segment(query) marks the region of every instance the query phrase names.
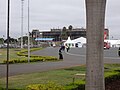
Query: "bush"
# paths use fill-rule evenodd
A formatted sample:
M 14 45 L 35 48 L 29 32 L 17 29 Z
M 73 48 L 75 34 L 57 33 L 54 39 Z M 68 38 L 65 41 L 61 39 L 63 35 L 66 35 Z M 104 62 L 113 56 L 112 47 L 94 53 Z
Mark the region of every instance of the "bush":
M 0 87 L 0 90 L 6 90 L 4 89 Z
M 105 85 L 107 85 L 107 84 L 112 82 L 116 80 L 120 80 L 120 74 L 119 70 L 114 70 L 116 71 L 108 72 L 106 73 L 105 80 Z M 85 81 L 78 81 L 74 83 L 72 83 L 70 84 L 65 86 L 65 90 L 85 90 Z
M 78 90 L 77 87 L 78 89 L 78 85 L 72 84 L 70 85 L 64 86 L 64 90 Z M 81 90 L 81 89 L 80 88 L 80 90 Z
M 54 57 L 51 57 L 47 56 L 49 57 L 45 57 L 39 56 L 41 57 L 38 56 L 36 57 L 33 58 L 33 57 L 30 58 L 30 62 L 34 62 L 43 61 L 41 62 L 46 61 L 58 61 L 58 59 Z M 17 59 L 19 58 L 15 59 L 9 60 L 9 64 L 20 63 L 27 63 L 28 61 L 28 59 L 27 58 Z M 7 60 L 4 60 L 3 63 L 7 63 Z
M 9 61 L 10 64 L 19 63 L 27 63 L 28 61 L 27 57 L 29 56 L 25 53 L 27 53 L 27 50 L 22 50 L 19 52 L 17 52 L 18 57 L 19 56 L 24 56 L 20 59 L 21 58 L 17 58 L 10 60 Z M 59 60 L 55 57 L 47 56 L 42 56 L 30 55 L 30 62 L 34 62 L 43 61 L 41 62 L 46 61 L 57 61 Z M 42 48 L 33 48 L 29 51 L 33 51 L 41 49 Z M 7 60 L 4 60 L 3 63 L 7 63 Z
M 114 72 L 116 71 L 112 72 L 111 74 L 109 73 L 105 79 L 105 83 L 108 84 L 106 83 L 110 83 L 116 80 L 120 80 L 120 72 Z
M 27 50 L 20 50 L 22 51 L 15 53 L 19 56 L 27 56 L 27 54 L 24 54 L 28 52 Z M 30 52 L 33 51 L 39 50 L 43 48 L 32 48 L 31 47 Z
M 37 84 L 29 85 L 25 88 L 28 90 L 63 90 L 62 86 L 57 84 L 53 82 L 49 82 L 45 84 Z
M 81 80 L 82 81 L 77 81 L 68 85 L 64 86 L 65 90 L 85 90 L 85 81 Z

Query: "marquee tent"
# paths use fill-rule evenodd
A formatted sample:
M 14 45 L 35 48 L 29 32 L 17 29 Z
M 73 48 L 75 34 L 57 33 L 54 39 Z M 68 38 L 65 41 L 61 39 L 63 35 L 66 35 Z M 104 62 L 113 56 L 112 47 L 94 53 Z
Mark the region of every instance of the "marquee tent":
M 75 47 L 75 44 L 70 38 L 69 36 L 67 40 L 66 41 L 65 43 L 64 41 L 64 46 Z
M 73 42 L 78 43 L 86 44 L 86 38 L 82 37 L 72 40 Z
M 67 45 L 71 47 L 83 47 L 83 45 L 86 45 L 86 38 L 82 37 L 72 40 L 71 40 L 69 36 L 67 40 L 64 44 L 65 45 Z

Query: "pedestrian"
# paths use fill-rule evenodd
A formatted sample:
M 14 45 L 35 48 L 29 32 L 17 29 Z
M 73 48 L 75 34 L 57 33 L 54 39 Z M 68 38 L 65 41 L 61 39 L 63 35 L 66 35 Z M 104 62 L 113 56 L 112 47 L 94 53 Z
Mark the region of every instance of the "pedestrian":
M 63 57 L 61 49 L 59 51 L 59 59 L 63 59 Z
M 67 53 L 69 51 L 70 47 L 68 46 L 66 47 Z
M 118 54 L 120 57 L 120 46 L 118 50 Z
M 63 46 L 65 45 L 61 46 L 61 48 L 64 52 L 65 49 L 65 46 Z

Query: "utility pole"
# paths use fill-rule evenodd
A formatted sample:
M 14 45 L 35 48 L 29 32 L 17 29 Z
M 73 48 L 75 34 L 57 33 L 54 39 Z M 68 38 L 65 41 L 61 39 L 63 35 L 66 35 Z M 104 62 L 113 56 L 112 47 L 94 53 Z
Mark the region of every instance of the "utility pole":
M 8 83 L 9 71 L 9 27 L 10 23 L 9 25 L 10 19 L 10 0 L 8 0 L 8 8 L 7 12 L 8 10 L 7 15 L 7 58 L 6 71 L 6 90 L 8 90 L 8 85 L 9 81 Z
M 87 70 L 86 71 L 86 83 L 85 90 L 105 90 L 104 79 L 104 69 L 103 52 L 103 48 L 104 44 L 103 46 L 104 36 L 104 30 L 105 16 L 105 12 L 106 0 L 86 0 L 86 21 L 87 19 L 86 23 L 87 37 L 87 38 L 86 61 Z
M 21 48 L 23 48 L 23 8 L 24 0 L 21 0 Z
M 28 62 L 30 62 L 30 38 L 29 25 L 29 0 L 28 1 Z

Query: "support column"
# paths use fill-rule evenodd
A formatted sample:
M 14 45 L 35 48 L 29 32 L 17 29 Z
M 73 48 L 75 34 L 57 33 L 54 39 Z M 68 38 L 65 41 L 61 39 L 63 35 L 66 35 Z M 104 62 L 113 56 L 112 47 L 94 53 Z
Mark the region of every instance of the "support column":
M 86 21 L 87 19 L 86 23 L 87 37 L 87 41 L 86 58 L 86 64 L 87 68 L 86 75 L 86 84 L 85 88 L 87 88 L 84 90 L 105 90 L 104 79 L 104 69 L 103 52 L 103 46 L 104 38 L 103 40 L 104 34 L 104 28 L 105 12 L 106 0 L 86 0 Z

